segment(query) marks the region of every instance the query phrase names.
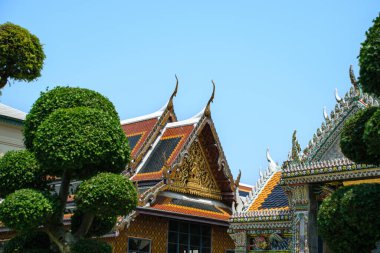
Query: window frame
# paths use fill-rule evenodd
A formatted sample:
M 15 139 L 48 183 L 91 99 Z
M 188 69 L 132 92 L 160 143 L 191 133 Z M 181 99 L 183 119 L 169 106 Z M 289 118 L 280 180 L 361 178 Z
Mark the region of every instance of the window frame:
M 130 249 L 129 251 L 130 242 L 129 244 L 129 239 L 133 239 L 144 240 L 149 241 L 149 253 L 153 252 L 152 251 L 152 239 L 145 238 L 141 237 L 129 236 L 127 237 L 128 241 L 127 248 L 127 253 L 129 253 Z

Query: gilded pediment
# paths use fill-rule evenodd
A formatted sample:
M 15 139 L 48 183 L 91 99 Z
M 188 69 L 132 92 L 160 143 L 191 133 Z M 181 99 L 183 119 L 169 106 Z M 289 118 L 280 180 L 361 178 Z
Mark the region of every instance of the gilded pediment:
M 180 165 L 174 170 L 170 176 L 172 182 L 170 185 L 169 190 L 210 198 L 217 199 L 221 199 L 221 192 L 212 173 L 201 144 L 197 141 L 194 141 L 190 147 L 187 155 L 183 159 Z

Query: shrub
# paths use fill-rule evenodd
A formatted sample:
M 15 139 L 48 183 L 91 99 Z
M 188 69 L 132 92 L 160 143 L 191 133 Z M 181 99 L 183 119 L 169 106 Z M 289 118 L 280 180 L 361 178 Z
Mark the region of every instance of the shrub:
M 19 26 L 8 22 L 4 24 L 0 25 L 0 89 L 5 86 L 9 78 L 22 81 L 31 81 L 39 77 L 42 69 L 45 56 L 42 45 L 37 37 L 29 32 L 28 30 Z
M 363 137 L 365 128 L 365 124 L 379 108 L 377 107 L 372 107 L 358 112 L 347 120 L 344 125 L 341 135 L 340 144 L 341 149 L 344 155 L 348 158 L 357 163 L 371 163 L 368 157 L 366 144 L 364 142 Z
M 25 146 L 29 149 L 33 148 L 33 142 L 39 125 L 53 112 L 58 109 L 66 108 L 87 107 L 97 109 L 107 113 L 119 123 L 119 117 L 112 103 L 105 97 L 97 92 L 88 89 L 68 87 L 57 87 L 42 94 L 33 105 L 31 110 L 27 116 L 24 125 L 24 140 Z
M 380 96 L 380 15 L 373 21 L 373 25 L 366 33 L 366 40 L 362 44 L 360 51 L 359 57 L 360 73 L 359 81 L 362 86 L 364 91 L 367 92 L 377 94 L 375 95 Z
M 4 197 L 9 194 L 17 190 L 25 188 L 35 188 L 43 185 L 41 169 L 34 155 L 28 151 L 25 150 L 21 151 L 10 151 L 5 154 L 0 160 L 0 196 Z
M 95 109 L 83 107 L 77 107 L 79 108 L 59 109 L 53 112 L 39 127 L 34 140 L 34 151 L 38 160 L 44 168 L 49 168 L 49 174 L 61 176 L 63 170 L 67 169 L 74 173 L 77 177 L 85 178 L 95 174 L 99 171 L 107 171 L 119 173 L 124 169 L 129 160 L 129 145 L 126 137 L 119 124 L 114 121 L 112 117 L 102 111 Z
M 369 252 L 375 248 L 375 244 L 380 238 L 380 216 L 377 214 L 380 209 L 380 184 L 363 184 L 358 185 L 343 187 L 334 192 L 331 196 L 327 197 L 323 202 L 318 213 L 318 225 L 319 233 L 333 251 L 337 253 L 343 253 Z
M 367 159 L 370 163 L 375 164 L 379 164 L 380 160 L 380 109 L 378 109 L 367 122 L 365 125 L 364 136 L 363 134 L 363 139 L 366 145 L 367 151 Z
M 8 227 L 20 231 L 26 231 L 37 228 L 39 226 L 45 223 L 46 220 L 53 212 L 52 202 L 41 193 L 35 190 L 29 189 L 22 189 L 16 191 L 13 193 L 8 195 L 5 199 L 0 205 L 0 220 Z
M 71 253 L 90 253 L 88 252 L 95 253 L 112 253 L 112 247 L 108 244 L 104 242 L 95 240 L 87 239 L 82 239 L 77 242 L 71 246 Z
M 78 189 L 75 196 L 75 201 L 79 210 L 93 214 L 110 216 L 117 215 L 125 215 L 131 212 L 137 206 L 137 192 L 131 181 L 123 175 L 108 173 L 101 173 L 83 182 Z

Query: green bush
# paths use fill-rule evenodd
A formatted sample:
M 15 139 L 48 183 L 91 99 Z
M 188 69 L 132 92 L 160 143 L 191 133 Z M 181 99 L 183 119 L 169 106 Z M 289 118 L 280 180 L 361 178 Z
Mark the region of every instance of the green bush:
M 380 162 L 380 109 L 378 109 L 367 122 L 365 125 L 364 136 L 363 134 L 363 139 L 366 145 L 367 151 L 367 155 L 369 163 L 375 164 L 379 164 Z
M 41 169 L 34 155 L 28 151 L 24 150 L 22 151 L 10 151 L 5 154 L 0 160 L 0 196 L 4 198 L 7 195 L 17 190 L 25 188 L 35 188 L 43 186 L 42 174 Z
M 105 215 L 101 216 L 97 215 L 94 219 L 88 232 L 85 237 L 100 236 L 104 235 L 110 232 L 115 225 L 117 220 L 117 216 L 107 216 Z M 83 215 L 82 211 L 76 210 L 74 214 L 71 218 L 71 227 L 72 233 L 76 233 L 80 226 L 82 221 Z
M 119 117 L 112 103 L 105 97 L 97 92 L 88 89 L 68 87 L 57 87 L 42 94 L 33 105 L 31 110 L 27 116 L 24 125 L 24 140 L 25 146 L 29 149 L 33 149 L 33 142 L 39 125 L 53 112 L 58 109 L 66 108 L 87 107 L 97 109 L 107 113 L 119 123 Z
M 46 198 L 42 193 L 35 190 L 29 189 L 22 189 L 16 191 L 13 193 L 8 195 L 5 199 L 0 205 L 0 220 L 8 227 L 20 231 L 26 231 L 37 228 L 39 226 L 45 223 L 47 218 L 51 216 L 53 212 L 52 204 L 50 199 Z
M 380 238 L 380 217 L 378 213 L 380 209 L 380 184 L 364 184 L 358 185 L 343 187 L 334 192 L 331 196 L 327 197 L 323 202 L 318 213 L 318 229 L 319 233 L 333 251 L 337 253 L 346 253 L 369 252 L 375 248 L 375 244 Z
M 8 22 L 4 24 L 0 25 L 0 89 L 5 86 L 9 78 L 22 81 L 31 81 L 39 77 L 42 69 L 45 56 L 42 46 L 38 38 L 27 30 L 17 25 Z
M 114 119 L 108 114 L 96 109 L 81 107 L 66 109 L 59 109 L 53 112 L 39 127 L 34 140 L 34 151 L 38 160 L 44 168 L 49 168 L 49 174 L 60 176 L 63 170 L 67 169 L 74 173 L 74 175 L 80 178 L 86 178 L 100 171 L 106 171 L 118 173 L 124 170 L 126 165 L 129 161 L 129 157 L 130 153 L 128 141 L 118 122 L 116 123 Z
M 52 252 L 49 250 L 50 244 L 50 240 L 47 234 L 41 231 L 36 231 L 26 234 L 19 235 L 13 238 L 6 243 L 4 247 L 4 253 L 47 253 Z
M 359 57 L 360 73 L 359 81 L 362 86 L 364 91 L 367 92 L 377 94 L 375 95 L 380 96 L 380 15 L 373 21 L 373 25 L 366 33 L 366 40 L 362 44 L 360 51 Z
M 358 112 L 347 120 L 344 125 L 341 135 L 340 144 L 341 149 L 344 155 L 348 158 L 357 163 L 371 163 L 372 161 L 368 156 L 367 152 L 367 148 L 363 138 L 366 123 L 379 108 L 377 107 L 371 107 L 364 110 Z
M 112 253 L 112 246 L 104 242 L 95 240 L 87 239 L 81 239 L 73 245 L 71 247 L 71 253 Z
M 122 175 L 107 173 L 101 173 L 81 183 L 75 195 L 75 200 L 78 209 L 86 213 L 90 213 L 98 215 L 104 215 L 108 216 L 119 215 L 125 215 L 131 212 L 137 206 L 137 191 L 133 184 L 129 179 Z

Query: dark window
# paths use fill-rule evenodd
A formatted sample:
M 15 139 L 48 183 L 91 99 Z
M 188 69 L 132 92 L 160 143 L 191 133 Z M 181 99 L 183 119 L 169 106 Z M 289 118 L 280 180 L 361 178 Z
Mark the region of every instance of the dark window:
M 167 253 L 211 253 L 211 226 L 194 223 L 183 222 L 171 220 L 169 224 L 168 245 L 168 249 Z
M 135 238 L 129 237 L 128 240 L 128 249 L 127 253 L 150 253 L 151 251 L 151 241 L 147 239 Z
M 226 250 L 226 252 L 224 253 L 235 253 L 235 250 Z

